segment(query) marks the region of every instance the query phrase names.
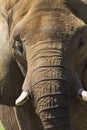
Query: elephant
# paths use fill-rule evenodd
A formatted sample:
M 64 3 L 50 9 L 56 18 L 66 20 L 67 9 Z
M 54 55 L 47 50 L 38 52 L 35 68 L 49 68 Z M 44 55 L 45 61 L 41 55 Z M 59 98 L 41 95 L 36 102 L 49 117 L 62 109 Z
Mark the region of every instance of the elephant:
M 29 113 L 33 118 L 35 113 L 41 119 L 37 121 L 40 130 L 44 129 L 45 130 L 70 130 L 74 129 L 78 130 L 86 130 L 87 126 L 86 119 L 86 115 L 87 111 L 84 108 L 85 106 L 79 103 L 75 104 L 73 113 L 71 113 L 72 104 L 75 98 L 79 94 L 84 98 L 84 93 L 82 93 L 85 88 L 87 90 L 86 82 L 87 67 L 86 60 L 87 54 L 86 50 L 87 46 L 86 42 L 87 40 L 87 27 L 85 23 L 75 15 L 66 0 L 38 0 L 34 1 L 26 0 L 23 1 L 19 0 L 11 3 L 5 5 L 8 12 L 8 25 L 10 34 L 10 38 L 9 45 L 11 49 L 17 63 L 19 67 L 25 76 L 25 78 L 22 83 L 22 89 L 23 91 L 22 96 L 22 100 L 20 96 L 16 101 L 16 105 L 20 105 L 20 103 L 29 93 L 30 97 L 28 97 L 27 104 L 31 100 L 33 104 L 34 108 L 32 114 L 31 113 L 32 109 L 32 105 L 28 109 L 27 107 L 21 108 L 17 108 L 16 111 L 17 116 L 20 127 L 23 124 L 20 115 L 22 115 L 22 112 L 26 110 L 27 116 L 23 121 L 28 121 L 27 126 L 29 122 Z M 13 95 L 13 100 L 9 97 L 10 103 L 6 100 L 2 104 L 8 105 L 12 105 L 15 103 L 15 99 L 22 93 L 14 89 L 17 95 Z M 75 114 L 79 114 L 80 119 L 77 124 L 76 124 L 73 119 L 77 122 L 77 118 Z M 76 113 L 76 110 L 81 111 L 77 108 L 81 108 L 82 113 Z M 75 124 L 72 129 L 72 119 Z M 79 122 L 81 120 L 84 126 Z M 13 93 L 9 92 L 9 96 L 12 94 Z M 33 130 L 31 128 L 28 127 L 29 130 Z M 26 62 L 27 65 L 25 65 L 25 58 Z M 73 116 L 74 113 L 75 119 Z M 24 67 L 27 66 L 27 68 Z M 3 95 L 6 96 L 6 94 Z M 41 126 L 40 122 L 41 120 Z M 26 128 L 26 122 L 25 125 Z M 82 87 L 83 84 L 83 89 Z M 25 111 L 24 114 L 25 116 Z

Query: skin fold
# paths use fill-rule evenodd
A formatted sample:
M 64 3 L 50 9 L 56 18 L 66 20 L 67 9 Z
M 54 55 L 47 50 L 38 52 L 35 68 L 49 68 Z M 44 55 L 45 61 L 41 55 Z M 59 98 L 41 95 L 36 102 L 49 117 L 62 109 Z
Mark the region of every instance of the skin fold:
M 26 76 L 22 86 L 22 90 L 26 91 L 27 93 L 31 95 L 32 99 L 32 103 L 34 104 L 34 108 L 30 109 L 30 111 L 34 109 L 33 113 L 27 118 L 29 110 L 28 108 L 21 109 L 16 111 L 18 122 L 23 129 L 22 125 L 27 123 L 24 122 L 30 121 L 29 117 L 33 117 L 35 112 L 35 117 L 39 116 L 40 120 L 38 119 L 39 124 L 38 129 L 42 130 L 44 128 L 44 130 L 70 130 L 74 129 L 79 130 L 86 130 L 87 126 L 86 125 L 86 111 L 84 108 L 85 106 L 80 103 L 74 100 L 77 95 L 79 88 L 82 88 L 82 84 L 85 90 L 86 88 L 86 61 L 87 53 L 86 55 L 87 41 L 87 29 L 86 24 L 77 17 L 69 6 L 66 0 L 50 0 L 46 0 L 28 1 L 30 0 L 20 1 L 20 0 L 15 3 L 11 5 L 7 4 L 12 9 L 8 9 L 8 24 L 10 35 L 10 46 L 12 47 L 12 51 L 15 58 L 19 63 L 19 67 L 24 69 L 22 69 L 25 75 L 26 72 Z M 12 105 L 15 100 L 19 95 L 21 90 L 20 90 L 18 94 L 10 99 L 11 94 L 9 97 L 9 101 L 12 101 L 7 105 Z M 25 119 L 23 123 L 22 122 L 23 112 L 25 116 Z M 34 127 L 29 129 L 29 126 L 25 126 L 30 130 L 36 130 Z M 8 103 L 6 99 L 2 102 L 4 104 Z M 73 102 L 77 104 L 72 107 Z M 14 92 L 18 92 L 18 90 L 14 89 Z M 80 121 L 84 124 L 80 126 Z M 28 112 L 25 115 L 25 109 Z M 41 124 L 40 121 L 43 123 L 43 128 Z M 13 79 L 9 79 L 11 80 L 7 82 L 9 83 Z M 6 95 L 8 96 L 7 94 L 4 94 L 4 99 Z M 25 49 L 27 54 L 23 51 Z M 23 59 L 26 59 L 26 63 Z M 9 67 L 9 64 L 5 65 Z M 73 109 L 71 114 L 71 108 Z M 73 121 L 73 127 L 71 126 Z M 18 70 L 16 72 L 18 75 Z M 24 72 L 24 70 L 28 70 L 27 71 Z M 78 109 L 78 114 L 76 111 Z M 77 117 L 79 118 L 77 122 Z M 25 64 L 27 64 L 27 68 Z M 14 86 L 18 86 L 14 84 Z M 79 113 L 80 111 L 83 113 Z

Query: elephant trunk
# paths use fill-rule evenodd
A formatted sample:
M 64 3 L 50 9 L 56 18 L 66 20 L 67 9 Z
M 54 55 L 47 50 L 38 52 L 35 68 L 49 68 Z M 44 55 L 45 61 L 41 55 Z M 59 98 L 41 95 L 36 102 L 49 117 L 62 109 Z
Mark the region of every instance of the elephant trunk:
M 68 65 L 65 64 L 67 63 L 69 64 L 68 60 L 64 55 L 63 50 L 64 52 L 63 48 L 60 43 L 55 42 L 51 41 L 48 41 L 44 42 L 44 41 L 35 45 L 31 48 L 32 52 L 31 53 L 30 62 L 29 66 L 31 71 L 30 78 L 32 86 L 32 92 L 33 92 L 36 110 L 39 115 L 41 119 L 45 130 L 47 129 L 51 130 L 67 130 L 67 129 L 71 130 L 70 111 L 71 94 L 70 91 L 71 89 L 69 85 L 70 85 L 68 81 L 71 80 L 70 77 L 70 73 L 68 70 Z M 26 85 L 25 85 L 23 89 L 24 90 L 26 91 L 27 90 Z
M 69 90 L 65 81 L 65 84 L 64 82 L 61 78 L 60 80 L 54 79 L 52 76 L 52 79 L 46 79 L 43 81 L 41 81 L 35 85 L 35 87 L 33 91 L 34 91 L 35 105 L 37 109 L 37 113 L 38 113 L 41 119 L 44 126 L 44 129 L 61 130 L 67 130 L 67 129 L 71 130 L 71 126 L 70 113 L 70 101 Z M 56 70 L 55 71 L 56 73 Z
M 28 64 L 28 69 L 24 84 L 23 85 L 23 90 L 25 93 L 22 99 L 22 100 L 25 99 L 27 94 L 31 91 L 32 91 L 34 97 L 34 101 L 37 113 L 39 114 L 40 118 L 41 119 L 45 130 L 70 130 L 72 129 L 71 125 L 70 112 L 70 108 L 72 100 L 72 98 L 74 94 L 76 95 L 79 90 L 79 88 L 82 88 L 81 84 L 78 82 L 78 78 L 74 81 L 75 77 L 76 73 L 74 73 L 73 64 L 72 66 L 71 60 L 69 56 L 67 58 L 67 49 L 64 44 L 63 46 L 62 44 L 55 41 L 51 41 L 49 40 L 47 41 L 43 41 L 36 44 L 29 48 L 26 48 L 26 52 L 28 52 L 27 58 Z M 16 103 L 16 104 L 20 103 L 21 99 L 21 96 L 20 96 Z M 77 89 L 73 89 L 74 86 L 72 85 L 78 85 Z

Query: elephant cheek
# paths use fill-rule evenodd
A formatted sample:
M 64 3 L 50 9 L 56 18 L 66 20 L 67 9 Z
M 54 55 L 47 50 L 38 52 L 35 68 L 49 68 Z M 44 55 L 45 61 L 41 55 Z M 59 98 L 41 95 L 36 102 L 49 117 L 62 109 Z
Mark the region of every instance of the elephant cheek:
M 6 60 L 9 62 L 4 62 L 3 68 L 1 65 L 0 67 L 1 67 L 3 71 L 0 71 L 1 73 L 2 78 L 0 78 L 0 102 L 1 104 L 10 105 L 10 106 L 15 105 L 15 100 L 19 95 L 21 93 L 22 85 L 24 79 L 15 61 L 12 57 L 9 57 L 9 60 Z

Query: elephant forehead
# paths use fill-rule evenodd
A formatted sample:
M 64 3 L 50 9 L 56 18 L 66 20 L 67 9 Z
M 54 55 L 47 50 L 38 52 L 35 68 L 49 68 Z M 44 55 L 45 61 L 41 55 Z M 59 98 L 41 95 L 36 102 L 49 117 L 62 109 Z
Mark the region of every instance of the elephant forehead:
M 44 0 L 44 3 L 42 2 L 43 3 L 36 1 L 34 5 L 31 4 L 31 8 L 28 11 L 26 15 L 26 12 L 24 16 L 22 16 L 23 12 L 23 11 L 18 10 L 21 8 L 18 8 L 18 4 L 15 6 L 13 15 L 12 28 L 15 27 L 16 27 L 16 33 L 17 31 L 17 30 L 26 31 L 25 30 L 29 32 L 30 29 L 35 30 L 33 31 L 40 29 L 40 28 L 46 30 L 46 27 L 49 31 L 49 28 L 53 28 L 55 23 L 55 27 L 57 28 L 57 25 L 61 26 L 61 29 L 63 29 L 67 31 L 68 30 L 72 32 L 73 32 L 73 29 L 82 28 L 80 27 L 84 26 L 84 23 L 72 14 L 70 10 L 69 11 L 68 7 L 61 3 L 59 5 L 59 3 L 55 1 L 54 3 L 53 1 L 53 6 L 51 5 L 50 7 L 50 3 L 52 3 L 52 1 L 50 2 L 48 2 L 48 7 L 47 5 L 46 5 L 46 1 Z M 57 3 L 58 6 L 54 5 Z M 45 6 L 44 8 L 45 4 L 46 6 L 46 8 Z M 25 32 L 23 33 L 27 34 Z M 17 13 L 18 12 L 20 13 Z

